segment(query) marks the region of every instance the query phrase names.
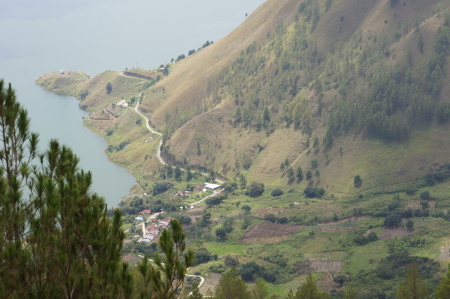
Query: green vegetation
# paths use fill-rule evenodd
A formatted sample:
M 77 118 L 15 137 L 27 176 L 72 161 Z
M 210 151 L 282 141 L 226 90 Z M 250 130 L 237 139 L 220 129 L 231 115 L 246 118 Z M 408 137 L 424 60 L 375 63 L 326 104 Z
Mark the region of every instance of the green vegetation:
M 175 220 L 170 221 L 171 230 L 163 230 L 159 242 L 161 254 L 154 254 L 154 265 L 150 265 L 146 257 L 138 267 L 140 275 L 137 282 L 133 279 L 134 274 L 127 263 L 122 262 L 121 252 L 125 235 L 122 226 L 121 214 L 119 210 L 114 210 L 110 219 L 107 215 L 107 207 L 103 199 L 96 194 L 89 191 L 92 181 L 91 174 L 78 169 L 78 159 L 69 148 L 60 145 L 57 140 L 52 140 L 44 154 L 38 154 L 38 135 L 29 131 L 30 122 L 26 112 L 17 101 L 14 91 L 11 86 L 7 87 L 0 80 L 0 128 L 2 136 L 0 161 L 1 165 L 0 178 L 0 245 L 0 297 L 5 298 L 33 297 L 62 298 L 96 297 L 111 298 L 125 298 L 157 296 L 159 298 L 176 298 L 179 291 L 183 286 L 187 268 L 194 264 L 194 251 L 186 249 L 185 235 L 179 221 Z
M 309 290 L 312 298 L 324 297 L 323 290 L 332 298 L 407 298 L 412 293 L 426 298 L 425 285 L 428 293 L 446 299 L 447 276 L 439 286 L 439 270 L 448 263 L 450 193 L 448 149 L 450 145 L 447 137 L 450 116 L 449 91 L 447 81 L 450 32 L 448 1 L 406 1 L 368 1 L 358 2 L 321 0 L 285 1 L 264 20 L 256 15 L 216 47 L 198 53 L 193 50 L 179 56 L 180 63 L 160 66 L 158 78 L 141 84 L 138 80 L 107 73 L 97 76 L 98 84 L 88 80 L 82 83 L 62 82 L 63 78 L 48 80 L 47 88 L 74 94 L 83 99 L 82 106 L 88 110 L 108 109 L 117 120 L 106 123 L 87 119 L 86 124 L 108 140 L 108 155 L 132 171 L 140 184 L 139 191 L 121 204 L 124 224 L 131 234 L 136 232 L 134 217 L 139 210 L 149 208 L 180 220 L 185 227 L 190 245 L 199 251 L 198 262 L 193 271 L 209 274 L 221 274 L 223 279 L 216 290 L 216 297 L 224 296 L 230 283 L 240 288 L 239 298 L 267 297 L 266 286 L 270 294 L 303 298 L 305 290 Z M 154 158 L 160 137 L 150 138 L 141 121 L 130 109 L 114 108 L 104 91 L 107 81 L 114 85 L 114 94 L 130 103 L 141 101 L 141 108 L 163 132 L 162 156 L 168 164 L 163 166 Z M 200 169 L 210 174 L 208 179 L 221 178 L 226 193 L 211 198 L 191 209 L 189 205 L 205 196 L 192 191 L 196 185 L 203 185 L 206 179 L 192 170 Z M 153 245 L 146 246 L 134 240 L 124 246 L 123 252 L 151 255 L 159 250 Z M 175 196 L 180 190 L 192 192 L 189 197 Z M 417 286 L 411 285 L 412 277 L 420 278 Z M 255 290 L 245 287 L 244 281 L 255 285 Z M 256 33 L 252 24 L 260 26 Z
M 111 83 L 109 81 L 106 86 L 106 90 L 108 95 L 111 93 L 113 88 Z

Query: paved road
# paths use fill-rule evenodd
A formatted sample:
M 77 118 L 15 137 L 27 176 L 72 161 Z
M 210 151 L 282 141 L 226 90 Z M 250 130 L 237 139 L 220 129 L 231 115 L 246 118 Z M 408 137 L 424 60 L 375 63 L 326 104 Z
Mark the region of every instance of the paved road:
M 213 194 L 207 196 L 198 201 L 195 202 L 189 205 L 195 206 L 193 205 L 197 205 L 202 202 L 209 198 L 214 196 L 224 191 L 223 189 L 219 189 L 221 190 L 217 190 L 213 192 Z
M 148 118 L 139 111 L 139 107 L 140 101 L 138 100 L 136 105 L 134 108 L 130 107 L 132 110 L 143 118 L 144 118 L 147 129 L 153 134 L 155 134 L 162 137 L 162 136 L 162 134 L 153 129 L 149 124 L 149 122 Z M 163 160 L 161 156 L 161 152 L 162 138 L 161 138 L 160 142 L 159 142 L 157 150 L 156 157 L 161 164 L 165 166 L 167 163 Z M 218 179 L 214 180 L 219 184 L 223 184 L 224 182 Z M 198 173 L 202 174 L 204 176 L 208 176 L 208 174 L 203 172 L 198 171 Z M 179 168 L 183 171 L 187 171 L 187 170 L 183 168 Z M 140 98 L 142 94 L 142 92 L 138 97 Z M 172 168 L 176 168 L 173 165 Z
M 136 106 L 133 108 L 130 107 L 130 109 L 131 109 L 145 119 L 145 123 L 147 128 L 152 134 L 156 134 L 157 135 L 162 136 L 162 134 L 156 131 L 149 125 L 149 121 L 147 117 L 140 112 L 139 109 L 140 100 L 138 100 Z M 142 94 L 142 93 L 137 97 L 140 98 Z
M 187 277 L 196 277 L 200 279 L 200 282 L 198 288 L 199 288 L 204 284 L 205 280 L 206 279 L 202 276 L 198 275 L 192 275 L 186 274 Z M 148 261 L 153 262 L 154 262 L 153 260 L 148 258 Z M 139 257 L 144 258 L 144 256 L 140 255 L 138 255 Z M 187 271 L 189 269 L 188 267 Z

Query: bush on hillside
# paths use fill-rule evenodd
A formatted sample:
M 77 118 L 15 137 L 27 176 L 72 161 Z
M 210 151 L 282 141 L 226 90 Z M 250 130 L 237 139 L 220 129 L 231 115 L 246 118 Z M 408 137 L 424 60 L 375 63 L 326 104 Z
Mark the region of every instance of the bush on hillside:
M 255 181 L 251 183 L 247 190 L 247 195 L 249 195 L 251 197 L 257 197 L 263 194 L 264 192 L 264 184 Z
M 281 189 L 277 188 L 278 189 L 274 189 L 271 194 L 274 198 L 275 197 L 283 195 L 284 193 Z
M 318 188 L 310 186 L 311 187 L 307 187 L 304 191 L 305 196 L 309 198 L 317 197 L 320 198 L 324 195 L 325 190 L 322 188 Z

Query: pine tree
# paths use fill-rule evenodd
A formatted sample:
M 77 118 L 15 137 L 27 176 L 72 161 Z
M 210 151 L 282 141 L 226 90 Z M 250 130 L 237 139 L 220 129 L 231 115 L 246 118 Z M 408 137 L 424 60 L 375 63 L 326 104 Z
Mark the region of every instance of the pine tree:
M 55 140 L 51 141 L 48 150 L 43 154 L 37 155 L 38 135 L 29 132 L 29 119 L 26 112 L 17 101 L 11 85 L 5 90 L 3 81 L 0 81 L 0 233 L 0 298 L 36 297 L 43 298 L 107 297 L 126 298 L 131 297 L 132 281 L 127 265 L 121 262 L 120 257 L 124 236 L 121 226 L 121 212 L 116 211 L 112 220 L 107 217 L 107 208 L 103 198 L 89 192 L 92 181 L 91 174 L 78 170 L 78 159 L 69 148 L 63 147 Z
M 259 278 L 256 283 L 254 287 L 251 290 L 251 294 L 253 299 L 263 299 L 268 298 L 269 291 L 265 282 L 263 279 Z
M 62 146 L 55 140 L 51 141 L 45 153 L 37 154 L 38 135 L 29 132 L 29 120 L 26 112 L 17 101 L 11 85 L 5 90 L 4 82 L 0 80 L 0 298 L 131 298 L 136 291 L 132 276 L 127 264 L 121 261 L 121 251 L 124 239 L 120 210 L 115 210 L 112 219 L 107 216 L 108 210 L 103 198 L 90 191 L 93 175 L 78 168 L 78 158 L 68 147 Z M 187 268 L 193 265 L 194 259 L 193 251 L 186 250 L 185 236 L 179 220 L 171 220 L 171 231 L 165 230 L 161 234 L 160 245 L 163 255 L 155 257 L 154 267 L 145 258 L 139 268 L 144 281 L 137 291 L 140 297 L 175 298 L 184 281 Z
M 308 274 L 305 282 L 304 282 L 296 293 L 295 296 L 296 299 L 324 299 L 328 298 L 328 296 L 325 292 L 321 292 L 318 288 L 316 282 L 313 277 L 312 274 Z
M 236 269 L 232 267 L 232 269 L 225 273 L 221 278 L 215 290 L 215 294 L 214 299 L 247 299 L 252 298 L 248 290 L 246 285 L 239 275 Z
M 192 286 L 192 290 L 188 298 L 191 299 L 202 299 L 203 297 L 199 290 L 199 286 L 198 282 L 194 282 Z
M 27 262 L 31 257 L 24 241 L 27 223 L 31 214 L 30 205 L 23 197 L 24 185 L 28 183 L 32 170 L 30 166 L 31 161 L 36 157 L 38 138 L 37 134 L 30 134 L 27 113 L 16 100 L 15 93 L 10 84 L 7 89 L 3 80 L 0 80 L 0 127 L 1 131 L 0 142 L 0 228 L 0 297 L 4 298 L 11 297 L 22 297 L 28 295 L 27 286 L 32 285 L 32 274 Z M 19 286 L 17 285 L 19 281 L 23 283 Z
M 440 283 L 437 288 L 436 293 L 436 298 L 439 299 L 443 299 L 450 298 L 450 263 L 448 266 L 448 270 L 447 275 L 442 278 Z
M 396 293 L 396 298 L 403 299 L 421 299 L 430 298 L 428 289 L 425 284 L 419 272 L 418 267 L 415 262 L 410 268 L 404 283 L 400 284 L 400 285 Z
M 299 166 L 297 169 L 296 175 L 298 180 L 298 181 L 302 181 L 303 179 L 303 171 L 301 167 Z
M 356 299 L 358 298 L 355 292 L 355 291 L 352 286 L 346 286 L 344 290 L 344 294 L 343 298 L 346 299 Z
M 146 257 L 139 266 L 139 270 L 142 276 L 144 288 L 141 292 L 141 298 L 149 298 L 152 294 L 161 299 L 168 299 L 177 298 L 178 290 L 182 288 L 186 274 L 187 268 L 193 266 L 195 261 L 193 251 L 186 249 L 185 235 L 182 228 L 180 220 L 172 219 L 170 223 L 171 230 L 163 230 L 160 237 L 159 246 L 164 255 L 155 254 L 153 262 L 153 266 Z

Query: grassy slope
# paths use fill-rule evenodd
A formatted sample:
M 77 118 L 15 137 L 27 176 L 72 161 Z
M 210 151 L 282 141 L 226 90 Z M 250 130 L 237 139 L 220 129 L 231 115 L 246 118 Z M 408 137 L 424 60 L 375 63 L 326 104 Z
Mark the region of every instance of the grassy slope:
M 74 74 L 70 77 L 62 77 L 55 73 L 51 73 L 49 78 L 43 79 L 46 75 L 40 77 L 36 82 L 45 88 L 51 91 L 57 90 L 61 93 L 68 94 L 79 98 L 80 93 L 85 90 L 89 92 L 86 98 L 80 101 L 80 106 L 84 106 L 91 114 L 85 120 L 85 125 L 93 131 L 104 138 L 112 149 L 105 151 L 109 158 L 114 162 L 127 168 L 136 178 L 139 184 L 146 189 L 151 188 L 149 184 L 152 179 L 153 171 L 160 166 L 155 156 L 159 140 L 156 136 L 152 136 L 145 127 L 144 120 L 130 109 L 112 105 L 122 100 L 129 102 L 131 98 L 136 97 L 144 90 L 147 81 L 123 76 L 116 72 L 109 71 L 100 74 L 90 79 L 86 76 L 77 81 L 79 76 Z M 106 93 L 106 85 L 109 81 L 113 87 L 111 94 Z M 114 119 L 97 119 L 104 114 L 114 115 Z M 156 77 L 155 72 L 144 72 L 144 75 Z M 129 143 L 122 149 L 114 148 L 125 142 Z
M 220 255 L 220 264 L 227 253 L 241 255 L 240 262 L 255 260 L 268 267 L 272 266 L 261 258 L 277 251 L 288 257 L 291 266 L 306 260 L 328 260 L 343 263 L 340 272 L 350 276 L 375 268 L 377 263 L 386 256 L 389 239 L 384 239 L 362 246 L 346 246 L 358 233 L 366 233 L 371 229 L 381 236 L 384 232 L 383 219 L 369 217 L 355 220 L 349 224 L 330 224 L 336 214 L 339 219 L 350 219 L 355 208 L 361 208 L 366 213 L 371 214 L 392 201 L 392 192 L 417 184 L 418 179 L 441 163 L 448 162 L 449 139 L 441 137 L 448 135 L 449 126 L 429 126 L 415 132 L 408 141 L 401 143 L 389 143 L 368 139 L 360 134 L 343 137 L 337 140 L 331 150 L 325 153 L 321 146 L 317 152 L 312 146 L 312 138 L 321 137 L 325 129 L 324 122 L 315 121 L 316 130 L 311 139 L 310 149 L 306 147 L 307 136 L 291 128 L 278 128 L 269 137 L 263 132 L 235 127 L 231 124 L 234 107 L 230 99 L 224 98 L 220 104 L 194 118 L 174 133 L 170 141 L 171 150 L 181 162 L 185 157 L 190 164 L 211 167 L 232 179 L 237 160 L 240 164 L 247 157 L 254 159 L 251 167 L 243 172 L 249 180 L 260 180 L 269 187 L 263 197 L 255 199 L 239 194 L 230 198 L 218 207 L 209 209 L 213 215 L 214 223 L 208 237 L 201 241 L 210 252 Z M 232 61 L 254 41 L 261 41 L 282 22 L 287 24 L 294 19 L 298 5 L 297 1 L 268 1 L 230 35 L 199 52 L 171 66 L 169 76 L 149 89 L 144 89 L 145 81 L 123 77 L 114 72 L 106 72 L 88 80 L 82 75 L 75 80 L 47 79 L 44 86 L 50 90 L 68 93 L 77 96 L 82 90 L 88 90 L 90 95 L 80 104 L 88 106 L 88 110 L 98 112 L 106 109 L 115 115 L 116 120 L 86 120 L 86 125 L 107 140 L 109 145 L 116 146 L 125 141 L 130 143 L 121 151 L 106 152 L 112 160 L 127 167 L 138 179 L 145 189 L 150 189 L 154 171 L 160 166 L 154 157 L 158 140 L 152 140 L 143 125 L 135 124 L 139 117 L 127 108 L 112 108 L 111 104 L 145 93 L 142 108 L 159 128 L 163 128 L 165 112 L 197 105 L 203 101 L 206 80 Z M 394 17 L 387 1 L 353 1 L 335 0 L 329 12 L 317 25 L 316 32 L 319 44 L 326 48 L 328 44 L 339 39 L 348 40 L 357 28 L 380 30 L 395 25 L 395 18 L 408 18 L 410 7 L 421 10 L 422 1 L 406 1 L 406 7 L 397 7 Z M 263 218 L 266 211 L 273 211 L 278 216 L 299 216 L 308 219 L 319 218 L 324 225 L 339 228 L 323 231 L 319 223 L 302 227 L 299 232 L 282 237 L 262 237 L 259 241 L 247 244 L 243 241 L 247 232 L 256 225 L 266 223 Z M 438 14 L 419 24 L 426 45 L 423 55 L 417 49 L 418 32 L 412 30 L 391 47 L 392 55 L 385 61 L 388 66 L 404 60 L 410 48 L 416 64 L 425 66 L 435 33 L 443 20 Z M 431 218 L 414 218 L 416 231 L 408 237 L 427 240 L 426 246 L 410 248 L 410 253 L 437 259 L 445 246 L 450 246 L 450 240 L 445 233 L 450 227 L 446 220 Z M 294 169 L 301 165 L 305 173 L 314 159 L 319 161 L 320 178 L 314 178 L 313 183 L 328 190 L 326 198 L 321 200 L 305 199 L 302 190 L 308 183 L 289 183 L 279 166 L 287 157 Z M 445 210 L 449 207 L 450 183 L 446 183 L 421 190 L 430 190 L 439 208 Z M 214 231 L 223 222 L 222 215 L 236 217 L 234 228 L 226 244 L 215 240 Z M 250 228 L 241 231 L 243 220 L 237 202 L 242 206 L 246 204 L 252 207 Z M 299 188 L 297 192 L 287 193 L 275 199 L 269 195 L 272 187 L 281 187 L 286 193 L 289 188 Z M 418 206 L 418 196 L 406 196 L 401 192 L 401 206 Z M 337 288 L 329 274 L 320 274 L 321 283 L 325 289 Z M 296 288 L 303 277 L 294 273 L 283 287 Z M 304 90 L 304 95 L 314 108 L 316 98 L 314 90 Z M 364 181 L 360 189 L 353 188 L 353 177 L 359 173 Z M 341 15 L 345 16 L 342 37 L 335 33 Z M 450 85 L 446 84 L 441 93 L 442 100 L 449 99 Z M 105 85 L 112 82 L 113 90 L 110 95 L 106 94 Z M 197 268 L 203 273 L 208 272 L 208 264 Z M 201 145 L 202 155 L 197 155 L 197 140 Z M 332 101 L 334 95 L 325 93 L 325 100 Z M 448 259 L 442 259 L 443 269 Z M 364 194 L 363 199 L 357 197 L 359 193 Z M 309 231 L 316 231 L 312 237 Z M 281 292 L 278 285 L 275 292 Z M 163 87 L 166 92 L 163 100 Z
M 297 167 L 300 166 L 305 170 L 310 167 L 310 161 L 315 159 L 319 161 L 321 176 L 319 185 L 333 193 L 349 194 L 354 192 L 352 185 L 352 177 L 358 173 L 366 180 L 363 189 L 372 189 L 387 184 L 395 185 L 413 180 L 421 176 L 430 165 L 430 161 L 425 155 L 435 157 L 433 162 L 447 162 L 445 155 L 446 144 L 423 142 L 423 137 L 429 135 L 434 140 L 445 131 L 444 127 L 417 132 L 407 143 L 391 144 L 370 140 L 361 135 L 345 137 L 337 141 L 331 151 L 325 153 L 322 147 L 317 155 L 306 154 L 305 149 L 306 135 L 292 129 L 276 129 L 275 133 L 269 136 L 251 129 L 236 128 L 231 124 L 235 108 L 233 101 L 224 97 L 221 102 L 211 109 L 194 118 L 174 133 L 169 143 L 172 152 L 180 162 L 186 157 L 191 164 L 206 166 L 232 178 L 237 171 L 242 171 L 242 167 L 234 172 L 236 162 L 241 164 L 248 156 L 253 162 L 252 167 L 244 172 L 250 180 L 258 180 L 274 186 L 289 186 L 278 166 L 287 158 Z M 393 7 L 386 1 L 333 1 L 330 9 L 320 20 L 314 33 L 317 42 L 325 52 L 332 43 L 348 41 L 357 29 L 395 31 L 398 23 L 418 16 L 439 1 L 424 2 L 416 1 L 405 1 Z M 144 98 L 144 105 L 151 111 L 155 111 L 152 119 L 160 125 L 163 111 L 183 110 L 186 105 L 190 105 L 201 100 L 200 91 L 204 90 L 204 78 L 208 76 L 222 66 L 215 64 L 211 57 L 223 58 L 223 50 L 229 45 L 234 45 L 233 41 L 246 36 L 249 41 L 262 41 L 245 33 L 254 29 L 251 25 L 255 22 L 263 22 L 258 10 L 237 30 L 211 47 L 175 65 L 170 76 L 159 84 L 168 90 L 166 102 L 157 108 L 149 108 L 159 102 Z M 426 46 L 423 54 L 418 51 L 417 45 L 418 33 L 411 27 L 408 33 L 390 48 L 392 55 L 383 63 L 394 65 L 405 60 L 408 50 L 411 48 L 414 64 L 425 66 L 432 51 L 431 47 L 436 32 L 442 21 L 442 17 L 434 16 L 420 24 L 419 29 L 423 35 Z M 285 1 L 280 6 L 286 14 L 272 14 L 272 27 L 281 23 L 288 24 L 295 14 L 297 5 L 296 1 Z M 327 113 L 320 119 L 313 119 L 314 132 L 311 138 L 318 137 L 320 141 L 324 135 Z M 308 98 L 311 111 L 315 111 L 317 96 L 312 92 L 305 90 L 301 93 Z M 221 60 L 223 64 L 232 60 L 238 51 L 230 51 L 228 56 Z M 333 92 L 325 92 L 324 101 L 332 101 Z M 345 16 L 342 27 L 342 33 L 334 32 L 339 29 L 340 16 Z M 197 155 L 197 141 L 203 146 L 202 155 Z M 384 163 L 378 163 L 375 156 L 386 156 Z M 441 94 L 445 100 L 449 90 L 446 86 Z M 186 82 L 185 78 L 191 77 L 195 73 L 194 79 Z M 339 150 L 341 146 L 346 154 L 341 156 Z M 248 42 L 241 45 L 239 51 L 247 46 Z M 265 6 L 269 6 L 275 1 L 267 1 Z M 412 168 L 408 159 L 416 163 Z M 257 148 L 261 146 L 265 149 L 260 152 Z M 398 159 L 395 154 L 403 157 Z
M 212 109 L 195 117 L 174 133 L 169 143 L 171 151 L 180 162 L 187 158 L 189 164 L 212 168 L 231 179 L 239 171 L 243 171 L 249 181 L 257 180 L 273 186 L 304 188 L 306 183 L 289 183 L 285 173 L 280 170 L 280 164 L 288 158 L 294 170 L 300 166 L 305 171 L 310 169 L 312 160 L 319 161 L 320 178 L 314 179 L 314 184 L 326 189 L 328 193 L 345 196 L 366 190 L 381 191 L 390 184 L 394 186 L 405 183 L 411 183 L 429 169 L 432 163 L 447 162 L 444 149 L 448 148 L 446 141 L 438 139 L 447 127 L 430 128 L 417 132 L 406 143 L 390 144 L 365 138 L 361 135 L 351 135 L 337 140 L 330 151 L 306 147 L 308 136 L 291 128 L 278 128 L 268 137 L 265 132 L 236 127 L 232 124 L 235 107 L 232 101 L 225 98 Z M 89 111 L 97 111 L 123 99 L 127 100 L 144 90 L 144 96 L 141 108 L 159 128 L 163 128 L 165 113 L 175 109 L 182 113 L 185 108 L 198 106 L 203 101 L 206 79 L 212 76 L 234 60 L 241 51 L 254 41 L 263 42 L 268 38 L 267 32 L 272 31 L 281 23 L 288 24 L 294 20 L 298 2 L 285 0 L 281 4 L 277 1 L 267 1 L 239 27 L 225 38 L 170 67 L 170 75 L 145 91 L 144 80 L 120 76 L 114 72 L 105 72 L 89 80 L 66 82 L 60 78 L 48 80 L 46 89 L 55 90 L 64 84 L 71 86 L 64 91 L 76 96 L 83 90 L 88 90 L 89 94 L 81 104 L 87 106 Z M 335 0 L 328 12 L 320 20 L 314 33 L 323 49 L 333 42 L 348 40 L 358 28 L 377 28 L 381 30 L 389 30 L 395 22 L 424 9 L 424 4 L 416 1 L 392 8 L 387 1 L 339 1 Z M 391 48 L 392 54 L 385 63 L 393 65 L 405 59 L 408 50 L 412 49 L 414 64 L 425 65 L 431 52 L 432 38 L 442 21 L 441 17 L 433 16 L 419 26 L 426 45 L 423 55 L 416 47 L 418 36 L 417 30 L 412 30 Z M 88 126 L 94 128 L 103 136 L 117 125 L 123 126 L 120 121 L 101 125 L 106 121 L 87 121 Z M 326 111 L 322 118 L 313 119 L 314 132 L 310 139 L 317 137 L 321 140 L 325 130 Z M 125 135 L 120 138 L 110 136 L 109 143 L 138 140 L 144 132 L 138 134 L 124 129 Z M 306 89 L 301 92 L 308 100 L 311 111 L 315 110 L 317 97 L 314 92 Z M 134 158 L 128 161 L 116 154 L 111 156 L 113 160 L 126 165 L 142 165 L 143 161 Z M 352 177 L 359 173 L 365 182 L 360 190 L 353 190 Z M 144 147 L 135 146 L 135 155 L 150 158 Z M 345 16 L 340 34 L 334 33 L 341 16 Z M 107 96 L 105 87 L 109 81 L 113 84 L 113 92 Z M 324 93 L 324 101 L 332 101 L 332 90 Z M 446 100 L 450 87 L 444 86 L 441 97 Z M 129 166 L 140 178 L 145 175 L 134 166 Z M 248 170 L 243 169 L 243 164 L 248 160 L 253 163 Z M 157 77 L 157 72 L 144 72 L 146 76 Z M 197 152 L 197 142 L 201 145 L 201 156 Z M 379 19 L 388 20 L 386 24 Z M 423 140 L 430 137 L 430 141 Z
M 244 23 L 227 36 L 199 52 L 177 63 L 170 68 L 170 76 L 156 85 L 153 89 L 156 91 L 165 88 L 166 92 L 166 97 L 164 100 L 161 93 L 158 97 L 154 97 L 150 93 L 146 94 L 142 106 L 142 110 L 152 111 L 152 120 L 158 127 L 163 125 L 166 112 L 175 110 L 175 106 L 180 112 L 194 105 L 200 105 L 207 80 L 225 66 L 230 63 L 238 56 L 241 51 L 246 49 L 252 42 L 264 39 L 268 33 L 276 28 L 282 19 L 286 22 L 292 21 L 293 16 L 290 11 L 297 9 L 296 1 L 286 0 L 277 1 L 267 1 L 246 19 Z

